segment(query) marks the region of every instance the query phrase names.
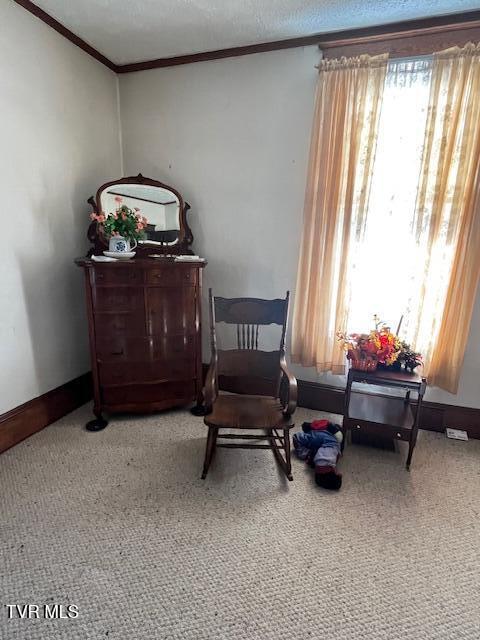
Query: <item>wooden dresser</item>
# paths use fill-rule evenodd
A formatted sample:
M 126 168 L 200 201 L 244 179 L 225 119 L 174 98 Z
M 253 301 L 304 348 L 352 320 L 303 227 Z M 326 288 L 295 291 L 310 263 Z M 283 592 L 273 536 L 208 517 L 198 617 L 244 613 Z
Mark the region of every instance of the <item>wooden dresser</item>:
M 104 263 L 95 262 L 88 258 L 75 260 L 84 269 L 94 392 L 94 413 L 97 418 L 86 425 L 91 430 L 99 430 L 108 424 L 101 413 L 135 412 L 146 413 L 191 403 L 200 397 L 202 385 L 201 333 L 201 285 L 203 262 L 176 262 L 166 259 L 157 260 L 150 258 Z

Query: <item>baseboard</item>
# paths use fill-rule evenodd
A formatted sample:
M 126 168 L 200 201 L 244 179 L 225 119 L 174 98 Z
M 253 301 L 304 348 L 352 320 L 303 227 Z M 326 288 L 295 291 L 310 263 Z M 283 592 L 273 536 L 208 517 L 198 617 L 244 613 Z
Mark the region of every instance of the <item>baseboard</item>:
M 7 412 L 0 416 L 0 453 L 20 442 L 87 402 L 92 396 L 92 388 L 91 373 L 89 372 L 67 383 Z M 420 418 L 420 427 L 426 430 L 443 432 L 447 426 L 467 431 L 470 438 L 480 439 L 480 409 L 423 401 Z M 338 414 L 343 414 L 344 389 L 298 379 L 298 406 L 315 410 Z
M 420 416 L 420 428 L 431 431 L 444 432 L 447 427 L 451 427 L 467 431 L 469 438 L 480 439 L 480 409 L 423 401 Z M 342 414 L 345 394 L 343 389 L 308 381 L 298 380 L 298 405 L 302 407 L 331 413 Z
M 0 453 L 32 435 L 72 411 L 86 402 L 92 397 L 92 388 L 91 373 L 89 372 L 64 384 L 5 413 L 0 416 Z
M 470 438 L 480 439 L 480 408 L 473 408 L 423 401 L 420 416 L 420 428 L 424 430 L 442 432 L 448 427 L 466 430 Z M 345 394 L 342 388 L 297 379 L 298 387 L 298 406 L 314 410 L 343 415 L 344 400 Z M 208 364 L 203 364 L 204 377 L 208 369 Z

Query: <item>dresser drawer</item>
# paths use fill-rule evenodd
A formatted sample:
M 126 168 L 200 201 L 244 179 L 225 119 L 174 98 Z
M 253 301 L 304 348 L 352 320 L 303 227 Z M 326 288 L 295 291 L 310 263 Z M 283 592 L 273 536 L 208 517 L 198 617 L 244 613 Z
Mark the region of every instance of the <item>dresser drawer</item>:
M 195 398 L 196 390 L 196 384 L 194 379 L 189 380 L 169 381 L 168 382 L 147 384 L 135 384 L 117 387 L 102 387 L 102 400 L 105 405 L 115 405 L 119 406 L 133 403 L 138 405 L 152 403 L 161 403 L 169 399 L 174 405 L 182 400 L 186 403 L 190 402 Z
M 137 383 L 137 384 L 177 380 L 181 380 L 195 377 L 195 361 L 191 358 L 176 358 L 169 361 L 137 362 L 128 363 L 108 362 L 103 362 L 98 365 L 100 384 L 103 386 L 116 386 Z
M 401 427 L 384 424 L 384 425 L 349 419 L 348 422 L 344 421 L 344 427 L 350 429 L 354 432 L 361 434 L 365 433 L 373 436 L 377 436 L 380 438 L 387 438 L 406 441 L 408 442 L 410 438 L 411 430 Z
M 133 312 L 144 309 L 144 296 L 143 287 L 125 286 L 98 286 L 93 288 L 92 292 L 94 312 L 106 312 L 114 314 L 118 311 L 124 312 L 126 311 Z
M 113 266 L 114 265 L 96 266 L 92 271 L 92 283 L 95 285 L 109 285 L 107 284 L 127 286 L 143 284 L 143 272 L 133 264 Z
M 100 363 L 119 363 L 148 362 L 153 359 L 151 355 L 152 351 L 151 339 L 142 336 L 138 337 L 117 334 L 108 336 L 97 336 L 96 345 L 97 361 Z
M 154 337 L 120 335 L 97 336 L 96 345 L 97 358 L 98 362 L 123 363 L 158 363 L 159 366 L 164 363 L 196 361 L 196 341 L 195 336 L 168 336 Z
M 111 337 L 117 334 L 135 335 L 136 336 L 145 334 L 145 316 L 143 306 L 133 312 L 129 311 L 112 313 L 102 312 L 97 312 L 94 314 L 95 332 L 97 336 L 102 336 L 102 341 L 106 338 Z
M 146 280 L 147 284 L 155 285 L 165 287 L 174 287 L 196 285 L 197 283 L 197 268 L 189 268 L 182 265 L 177 267 L 173 266 L 167 266 L 159 268 L 151 268 L 146 271 Z

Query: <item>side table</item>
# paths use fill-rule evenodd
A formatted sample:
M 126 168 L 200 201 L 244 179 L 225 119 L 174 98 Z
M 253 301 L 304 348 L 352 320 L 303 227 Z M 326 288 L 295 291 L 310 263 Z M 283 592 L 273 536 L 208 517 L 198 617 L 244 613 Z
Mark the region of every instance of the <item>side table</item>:
M 427 384 L 426 379 L 417 374 L 404 371 L 377 370 L 373 372 L 366 372 L 350 368 L 348 375 L 345 396 L 343 423 L 344 444 L 347 438 L 348 432 L 354 429 L 362 430 L 371 435 L 386 435 L 395 439 L 409 442 L 409 447 L 406 465 L 407 470 L 409 470 L 417 438 L 421 405 Z M 406 393 L 405 397 L 370 393 L 351 389 L 355 383 L 361 383 L 380 387 L 405 389 Z M 412 391 L 416 392 L 417 396 L 416 406 L 412 404 L 410 396 Z

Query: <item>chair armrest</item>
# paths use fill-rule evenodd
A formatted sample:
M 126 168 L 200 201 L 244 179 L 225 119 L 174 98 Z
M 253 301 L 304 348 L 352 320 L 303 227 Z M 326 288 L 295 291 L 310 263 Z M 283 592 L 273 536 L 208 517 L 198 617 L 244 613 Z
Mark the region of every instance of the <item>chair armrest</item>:
M 294 375 L 288 369 L 286 361 L 285 356 L 282 356 L 280 360 L 280 366 L 282 373 L 283 378 L 286 379 L 288 386 L 288 401 L 283 401 L 282 403 L 284 408 L 282 412 L 286 415 L 291 415 L 295 412 L 297 405 L 297 381 Z
M 206 375 L 204 387 L 204 401 L 205 409 L 206 413 L 211 413 L 213 405 L 218 395 L 218 382 L 217 359 L 213 356 L 210 365 L 208 371 Z

